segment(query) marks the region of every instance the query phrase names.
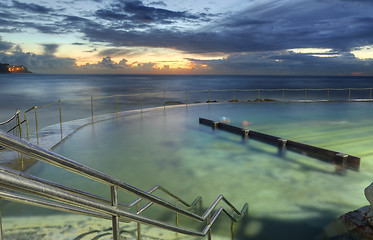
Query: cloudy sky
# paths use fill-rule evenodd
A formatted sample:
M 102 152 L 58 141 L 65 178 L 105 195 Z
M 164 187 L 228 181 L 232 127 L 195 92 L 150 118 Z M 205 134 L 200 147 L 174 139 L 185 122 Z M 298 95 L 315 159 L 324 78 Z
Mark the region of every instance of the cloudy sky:
M 25 64 L 31 71 L 39 73 L 112 73 L 233 74 L 334 75 L 373 75 L 373 0 L 367 0 L 0 0 L 0 63 Z

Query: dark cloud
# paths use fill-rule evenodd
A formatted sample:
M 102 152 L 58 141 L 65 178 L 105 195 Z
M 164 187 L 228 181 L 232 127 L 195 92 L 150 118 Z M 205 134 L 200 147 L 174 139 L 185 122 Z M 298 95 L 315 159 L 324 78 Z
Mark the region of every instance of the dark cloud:
M 6 51 L 10 50 L 13 46 L 13 44 L 9 42 L 2 41 L 1 35 L 0 37 L 0 51 Z
M 102 25 L 91 28 L 84 28 L 83 32 L 91 41 L 95 41 L 111 43 L 115 46 L 140 46 L 174 48 L 191 53 L 226 52 L 227 53 L 253 51 L 270 51 L 297 48 L 330 48 L 345 51 L 359 46 L 373 44 L 373 38 L 371 8 L 363 8 L 356 6 L 349 8 L 339 0 L 321 1 L 302 1 L 280 1 L 275 4 L 273 2 L 260 4 L 256 7 L 243 10 L 238 13 L 227 16 L 198 30 L 187 31 L 183 29 L 154 27 L 135 30 L 134 25 L 130 28 L 115 28 Z M 163 9 L 144 6 L 140 1 L 125 2 L 121 5 L 117 4 L 115 8 L 100 12 L 112 19 L 130 19 L 134 22 L 147 22 L 167 23 L 177 19 L 185 20 L 192 15 L 185 12 L 174 12 Z
M 101 9 L 96 12 L 96 15 L 100 18 L 108 20 L 126 20 L 128 17 L 128 15 L 119 13 L 113 10 Z
M 66 26 L 62 26 L 61 19 L 62 21 L 62 16 L 54 14 L 51 9 L 47 11 L 47 10 L 38 9 L 34 4 L 25 4 L 20 2 L 14 1 L 14 6 L 8 6 L 7 8 L 0 10 L 0 21 L 2 28 L 1 32 L 23 32 L 31 29 L 35 29 L 40 32 L 49 34 L 64 33 L 66 32 Z M 30 5 L 35 7 L 34 11 L 30 10 L 23 5 Z
M 96 28 L 98 29 L 102 27 L 103 26 L 99 23 L 89 19 L 81 17 L 65 15 L 64 17 L 63 15 L 63 19 L 60 24 L 61 26 L 61 28 L 68 29 L 63 31 L 80 32 L 87 28 L 91 28 L 95 29 Z
M 254 51 L 267 50 L 273 50 L 277 48 L 271 41 L 264 41 L 254 34 L 249 33 L 251 32 L 243 33 L 227 32 L 223 33 L 211 32 L 204 32 L 196 33 L 154 29 L 146 32 L 124 31 L 114 31 L 108 28 L 96 29 L 88 28 L 83 31 L 91 41 L 111 42 L 114 46 L 136 46 L 155 47 L 172 48 L 182 50 L 186 52 L 193 53 L 224 52 Z
M 193 18 L 194 16 L 190 15 L 185 12 L 182 12 L 172 11 L 160 8 L 150 7 L 144 6 L 142 2 L 140 1 L 132 1 L 125 3 L 124 8 L 123 8 L 126 13 L 131 14 L 132 19 L 137 21 L 144 22 L 155 22 L 168 23 L 168 20 L 173 20 Z
M 373 60 L 366 60 L 364 61 L 356 58 L 353 54 L 348 53 L 330 54 L 333 56 L 325 57 L 317 57 L 312 54 L 299 53 L 284 51 L 277 52 L 238 53 L 229 56 L 229 57 L 219 60 L 204 60 L 188 59 L 198 64 L 208 65 L 212 72 L 221 73 L 219 74 L 228 73 L 233 74 L 237 73 L 246 74 L 261 74 L 284 75 L 284 74 L 291 75 L 350 75 L 354 73 L 363 73 L 366 75 L 373 75 Z
M 154 5 L 164 7 L 168 6 L 162 1 L 152 1 L 154 2 L 150 2 L 149 5 Z
M 15 13 L 6 12 L 2 12 L 0 10 L 0 17 L 2 20 L 9 19 L 18 19 L 17 15 L 13 14 Z M 0 8 L 3 8 L 3 10 L 4 11 L 4 9 L 9 9 L 9 7 L 7 6 L 1 6 L 1 5 L 0 3 Z
M 31 3 L 31 4 L 19 2 L 20 1 L 13 0 L 13 4 L 14 8 L 22 10 L 29 12 L 31 12 L 39 14 L 47 14 L 54 11 L 53 9 L 49 8 L 36 4 Z
M 119 63 L 112 61 L 111 57 L 104 57 L 101 61 L 96 64 L 87 64 L 84 66 L 83 67 L 87 68 L 87 67 L 92 69 L 95 68 L 110 69 L 123 69 L 130 66 L 127 65 L 127 61 L 126 59 L 122 59 Z
M 157 71 L 158 70 L 154 69 L 155 64 L 153 63 L 140 63 L 132 65 L 127 65 L 127 60 L 123 58 L 122 60 L 118 62 L 114 62 L 110 57 L 104 57 L 102 60 L 95 64 L 88 64 L 81 66 L 75 70 L 79 72 L 96 73 L 108 72 L 113 73 L 153 73 Z
M 114 48 L 110 48 L 101 51 L 97 54 L 100 56 L 107 56 L 114 57 L 127 56 L 127 57 L 131 56 L 135 56 L 139 54 L 143 53 L 147 51 L 146 49 L 130 49 Z
M 121 68 L 122 66 L 120 64 L 116 63 L 113 62 L 110 57 L 106 57 L 102 59 L 102 61 L 97 64 L 99 67 L 108 68 Z
M 57 44 L 43 44 L 44 50 L 44 54 L 47 55 L 53 55 L 57 52 L 59 45 Z
M 101 9 L 96 12 L 96 16 L 102 19 L 113 20 L 128 21 L 127 24 L 131 23 L 144 24 L 142 23 L 149 24 L 170 24 L 176 21 L 194 21 L 203 17 L 205 20 L 208 16 L 208 14 L 193 14 L 183 11 L 173 11 L 162 8 L 153 7 L 145 6 L 142 2 L 137 0 L 131 1 L 118 1 L 106 9 Z M 152 2 L 151 5 L 165 6 L 164 2 Z
M 93 53 L 99 51 L 97 49 L 93 49 L 91 50 L 84 51 L 82 52 Z

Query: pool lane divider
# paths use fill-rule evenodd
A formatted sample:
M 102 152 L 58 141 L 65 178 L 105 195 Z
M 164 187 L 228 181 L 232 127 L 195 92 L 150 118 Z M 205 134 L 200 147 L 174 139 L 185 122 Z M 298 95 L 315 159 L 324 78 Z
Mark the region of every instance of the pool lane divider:
M 239 135 L 244 139 L 252 139 L 256 140 L 272 145 L 279 147 L 279 153 L 283 153 L 288 150 L 309 156 L 328 163 L 336 165 L 337 170 L 351 169 L 349 170 L 359 171 L 360 165 L 360 158 L 358 157 L 342 153 L 326 149 L 310 145 L 294 141 L 285 139 L 275 136 L 238 127 L 229 124 L 211 120 L 203 118 L 199 118 L 199 122 L 200 124 L 212 127 L 214 130 L 218 129 L 238 135 Z

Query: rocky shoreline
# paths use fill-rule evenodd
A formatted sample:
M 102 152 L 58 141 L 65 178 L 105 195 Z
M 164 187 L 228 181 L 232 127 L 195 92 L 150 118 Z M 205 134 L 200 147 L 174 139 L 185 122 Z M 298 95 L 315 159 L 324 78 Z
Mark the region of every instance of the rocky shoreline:
M 373 240 L 373 183 L 366 188 L 364 192 L 366 197 L 368 201 L 371 205 L 365 206 L 361 208 L 354 211 L 349 212 L 341 216 L 328 226 L 325 228 L 325 232 L 330 240 Z

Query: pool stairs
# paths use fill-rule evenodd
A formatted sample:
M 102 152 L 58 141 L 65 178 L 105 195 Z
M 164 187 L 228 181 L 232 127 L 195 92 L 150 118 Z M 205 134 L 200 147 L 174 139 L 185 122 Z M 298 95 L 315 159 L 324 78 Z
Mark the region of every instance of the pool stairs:
M 248 203 L 244 204 L 240 212 L 223 195 L 219 195 L 203 214 L 195 213 L 197 204 L 202 205 L 202 198 L 198 197 L 190 204 L 158 184 L 146 192 L 122 181 L 84 165 L 30 143 L 17 137 L 0 130 L 0 145 L 7 149 L 26 155 L 34 159 L 47 163 L 106 185 L 110 188 L 110 198 L 106 198 L 36 177 L 26 173 L 0 166 L 0 199 L 72 213 L 89 216 L 94 218 L 110 220 L 112 224 L 110 231 L 114 240 L 121 240 L 120 222 L 136 223 L 137 240 L 142 238 L 141 225 L 144 224 L 153 228 L 163 229 L 186 236 L 211 238 L 211 228 L 218 217 L 223 213 L 230 219 L 230 231 L 231 239 L 234 239 L 234 231 L 233 224 L 248 213 Z M 141 215 L 146 210 L 155 204 L 175 215 L 175 225 Z M 179 226 L 179 219 L 181 215 L 186 217 L 192 221 L 204 225 L 201 231 Z M 128 204 L 117 201 L 119 191 L 127 192 L 137 197 L 134 201 Z M 155 191 L 160 191 L 176 201 L 175 205 L 154 195 Z M 4 236 L 0 228 L 0 240 L 2 240 Z M 79 239 L 90 239 L 87 234 Z M 97 236 L 91 239 L 98 239 Z

